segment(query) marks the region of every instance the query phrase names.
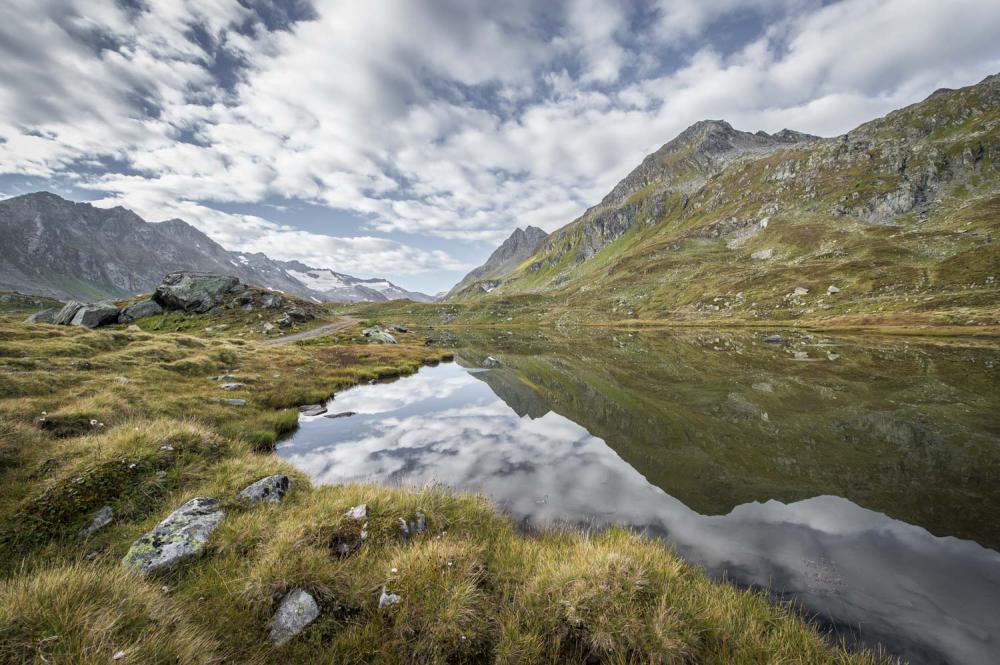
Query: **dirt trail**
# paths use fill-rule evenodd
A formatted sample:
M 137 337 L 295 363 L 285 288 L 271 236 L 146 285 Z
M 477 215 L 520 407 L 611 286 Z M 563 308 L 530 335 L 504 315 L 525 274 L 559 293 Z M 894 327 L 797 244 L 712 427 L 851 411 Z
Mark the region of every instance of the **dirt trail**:
M 285 344 L 318 337 L 334 333 L 349 327 L 358 321 L 351 317 L 343 317 L 338 321 L 323 325 L 306 331 L 269 339 L 263 341 L 262 343 L 266 345 L 276 345 Z

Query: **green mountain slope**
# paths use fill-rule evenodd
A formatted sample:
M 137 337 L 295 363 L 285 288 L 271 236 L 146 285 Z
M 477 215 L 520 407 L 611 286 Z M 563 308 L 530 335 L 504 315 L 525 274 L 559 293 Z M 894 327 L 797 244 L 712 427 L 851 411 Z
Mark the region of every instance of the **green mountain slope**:
M 550 316 L 598 319 L 718 319 L 777 320 L 952 311 L 952 318 L 969 315 L 996 322 L 1000 271 L 1000 159 L 1000 74 L 965 89 L 938 91 L 924 101 L 865 124 L 838 138 L 819 139 L 787 130 L 773 135 L 740 132 L 720 121 L 699 122 L 649 157 L 593 209 L 548 237 L 533 255 L 501 278 L 489 294 L 474 284 L 451 296 L 453 303 L 510 303 L 526 295 Z

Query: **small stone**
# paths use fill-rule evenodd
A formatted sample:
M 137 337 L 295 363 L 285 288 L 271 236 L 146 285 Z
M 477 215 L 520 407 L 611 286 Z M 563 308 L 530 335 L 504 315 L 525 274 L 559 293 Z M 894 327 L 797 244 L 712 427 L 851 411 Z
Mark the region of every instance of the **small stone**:
M 793 291 L 793 295 L 800 296 L 806 295 L 809 293 L 809 289 L 801 286 L 796 286 Z
M 829 294 L 835 294 L 839 292 L 840 290 L 837 286 L 833 285 L 830 285 L 827 290 L 828 295 Z
M 221 399 L 222 403 L 233 406 L 244 406 L 247 404 L 247 400 L 243 399 L 233 398 L 228 398 L 226 399 Z
M 314 598 L 308 593 L 301 589 L 295 589 L 287 595 L 282 601 L 277 612 L 272 620 L 272 626 L 269 637 L 274 644 L 279 646 L 287 642 L 315 620 L 319 616 L 320 610 Z
M 313 404 L 309 405 L 304 405 L 299 407 L 299 412 L 305 416 L 317 416 L 325 414 L 328 410 L 325 406 L 318 404 Z
M 247 500 L 251 506 L 264 502 L 280 504 L 290 485 L 288 476 L 277 474 L 256 481 L 239 492 L 239 498 Z
M 768 260 L 773 257 L 774 251 L 771 247 L 766 249 L 760 250 L 752 253 L 751 258 L 755 260 Z
M 129 378 L 124 376 L 119 376 L 115 378 L 116 382 L 121 385 L 128 385 L 130 382 Z
M 113 509 L 106 505 L 97 511 L 94 516 L 90 525 L 81 532 L 84 537 L 89 537 L 112 522 L 113 516 Z
M 229 383 L 221 384 L 220 387 L 221 389 L 229 391 L 236 390 L 243 388 L 246 384 L 238 382 Z
M 401 602 L 401 597 L 397 594 L 388 592 L 386 588 L 383 586 L 379 599 L 379 609 L 382 609 L 388 606 L 397 604 Z
M 483 367 L 488 368 L 494 368 L 499 367 L 501 363 L 495 358 L 489 355 L 483 362 Z
M 126 331 L 131 332 L 142 332 L 142 330 L 138 325 L 132 324 L 127 326 Z
M 112 656 L 112 660 L 117 661 L 123 659 L 126 655 L 124 651 L 118 651 Z
M 770 344 L 779 344 L 783 343 L 784 339 L 779 335 L 768 335 L 770 336 L 765 336 L 762 340 L 763 343 Z
M 367 518 L 368 512 L 366 504 L 360 504 L 349 509 L 345 514 L 346 518 L 357 520 L 362 520 Z

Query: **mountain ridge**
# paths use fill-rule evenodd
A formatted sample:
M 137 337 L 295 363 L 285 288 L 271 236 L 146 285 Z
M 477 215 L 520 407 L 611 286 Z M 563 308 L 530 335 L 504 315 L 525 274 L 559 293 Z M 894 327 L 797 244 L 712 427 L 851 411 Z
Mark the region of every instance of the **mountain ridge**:
M 123 297 L 153 290 L 165 273 L 177 270 L 192 270 L 233 275 L 246 282 L 322 302 L 378 301 L 407 297 L 425 302 L 433 301 L 432 296 L 404 290 L 385 279 L 365 280 L 338 273 L 343 283 L 341 288 L 328 291 L 311 287 L 293 274 L 280 262 L 264 255 L 230 251 L 184 220 L 175 218 L 159 222 L 148 222 L 124 207 L 100 208 L 88 203 L 70 201 L 50 192 L 41 191 L 0 200 L 0 233 L 6 241 L 0 251 L 0 288 L 58 298 L 98 299 Z M 355 286 L 367 282 L 385 284 L 381 289 Z M 305 273 L 316 270 L 333 272 L 300 264 Z

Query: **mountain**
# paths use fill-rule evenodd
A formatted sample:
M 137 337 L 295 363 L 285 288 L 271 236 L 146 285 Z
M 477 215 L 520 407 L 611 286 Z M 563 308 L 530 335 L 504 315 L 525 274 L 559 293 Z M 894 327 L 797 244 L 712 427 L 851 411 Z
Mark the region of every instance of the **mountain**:
M 131 211 L 121 207 L 106 209 L 69 201 L 49 192 L 37 192 L 0 201 L 0 236 L 5 240 L 0 248 L 0 288 L 59 298 L 101 299 L 122 297 L 152 290 L 167 272 L 183 269 L 233 275 L 246 282 L 319 301 L 384 301 L 398 297 L 431 302 L 432 297 L 402 289 L 385 280 L 363 280 L 294 262 L 275 261 L 264 255 L 228 251 L 196 228 L 178 218 L 150 224 Z M 343 287 L 325 289 L 308 275 L 314 274 L 338 275 Z
M 509 273 L 535 252 L 541 242 L 548 236 L 542 229 L 528 225 L 524 230 L 518 228 L 493 252 L 485 263 L 471 271 L 448 293 L 446 297 L 460 292 L 469 286 L 478 283 L 483 291 L 489 292 L 494 285 L 491 279 L 501 277 Z
M 937 91 L 925 100 L 830 139 L 784 130 L 774 134 L 741 132 L 722 121 L 700 121 L 648 157 L 581 217 L 549 235 L 532 255 L 512 268 L 490 274 L 489 294 L 474 278 L 449 293 L 450 302 L 512 302 L 514 296 L 531 296 L 529 302 L 586 318 L 715 318 L 778 319 L 878 312 L 978 308 L 979 313 L 995 312 L 1000 271 L 1000 216 L 1000 74 L 964 89 Z
M 357 302 L 361 301 L 374 302 L 392 300 L 407 299 L 419 302 L 434 302 L 437 298 L 426 294 L 406 290 L 384 279 L 363 279 L 326 269 L 316 269 L 296 261 L 285 262 L 273 261 L 287 273 L 311 290 L 323 294 L 325 300 L 340 302 Z

